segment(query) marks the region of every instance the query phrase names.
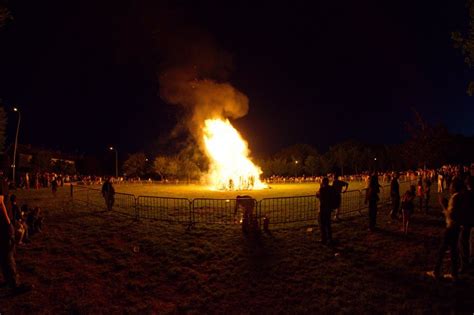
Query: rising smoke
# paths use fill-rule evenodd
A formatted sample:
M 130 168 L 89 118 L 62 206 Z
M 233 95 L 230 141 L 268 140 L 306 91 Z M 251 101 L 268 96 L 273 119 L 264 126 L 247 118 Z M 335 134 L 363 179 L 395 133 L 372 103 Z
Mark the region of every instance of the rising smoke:
M 215 41 L 209 34 L 193 25 L 182 23 L 184 17 L 177 17 L 175 12 L 171 13 L 167 10 L 167 15 L 162 17 L 161 26 L 156 33 L 160 57 L 159 88 L 161 98 L 169 103 L 178 105 L 183 107 L 187 114 L 184 124 L 194 137 L 200 142 L 204 120 L 210 118 L 230 118 L 235 119 L 246 115 L 248 111 L 248 97 L 236 89 L 227 81 L 232 68 L 232 59 L 230 54 L 218 47 Z

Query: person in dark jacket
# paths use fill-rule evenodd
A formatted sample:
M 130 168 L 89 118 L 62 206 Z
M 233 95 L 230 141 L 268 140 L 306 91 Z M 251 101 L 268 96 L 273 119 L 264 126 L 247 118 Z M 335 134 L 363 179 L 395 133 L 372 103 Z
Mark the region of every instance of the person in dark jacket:
M 115 191 L 113 186 L 110 180 L 110 178 L 107 178 L 104 183 L 102 187 L 102 194 L 104 198 L 106 205 L 107 210 L 111 211 L 113 207 L 115 199 L 114 200 Z
M 335 205 L 336 205 L 335 198 L 337 198 L 335 188 L 329 185 L 329 179 L 326 177 L 324 177 L 321 184 L 320 189 L 315 196 L 320 200 L 319 223 L 321 234 L 321 243 L 326 244 L 331 244 L 333 240 L 332 241 L 331 218 L 331 213 Z
M 400 196 L 399 183 L 398 181 L 399 175 L 398 173 L 394 173 L 393 177 L 392 177 L 390 185 L 390 189 L 391 203 L 392 207 L 390 215 L 392 219 L 397 219 L 399 215 L 400 203 Z
M 369 185 L 366 191 L 365 205 L 368 203 L 369 213 L 369 231 L 375 231 L 376 227 L 377 207 L 377 203 L 379 200 L 380 186 L 378 182 L 378 178 L 377 174 L 373 174 L 370 178 Z

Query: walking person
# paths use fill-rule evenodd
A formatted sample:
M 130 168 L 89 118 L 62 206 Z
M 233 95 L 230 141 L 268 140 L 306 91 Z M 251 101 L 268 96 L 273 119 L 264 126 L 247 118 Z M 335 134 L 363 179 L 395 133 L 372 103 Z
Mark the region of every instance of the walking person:
M 347 182 L 340 180 L 338 175 L 336 174 L 335 173 L 334 180 L 332 186 L 337 194 L 335 202 L 336 202 L 335 206 L 336 206 L 334 218 L 335 221 L 338 221 L 340 219 L 339 217 L 342 200 L 342 198 L 341 194 L 346 192 L 348 189 L 349 184 Z
M 375 174 L 370 177 L 370 179 L 368 187 L 366 191 L 365 204 L 369 203 L 368 204 L 369 212 L 369 229 L 372 233 L 376 228 L 377 206 L 377 202 L 379 201 L 380 186 L 378 182 L 378 176 Z
M 394 173 L 393 177 L 392 177 L 390 185 L 390 189 L 391 203 L 392 207 L 390 215 L 393 220 L 397 219 L 399 215 L 400 203 L 400 196 L 399 185 L 398 178 L 399 180 L 399 175 L 398 173 Z
M 114 201 L 115 190 L 110 180 L 110 178 L 106 178 L 106 179 L 102 187 L 102 194 L 104 198 L 106 205 L 107 210 L 111 211 L 113 207 L 114 203 L 115 199 Z
M 402 202 L 401 206 L 402 212 L 402 225 L 403 223 L 402 229 L 405 235 L 408 234 L 408 228 L 410 221 L 411 215 L 413 214 L 415 206 L 414 202 L 416 195 L 416 187 L 413 185 L 411 185 L 409 190 L 405 192 L 405 193 L 402 198 Z
M 334 187 L 329 185 L 329 179 L 326 177 L 324 177 L 321 184 L 320 189 L 315 196 L 320 200 L 319 219 L 319 223 L 321 235 L 321 243 L 331 245 L 333 240 L 332 241 L 331 218 L 331 211 L 334 210 L 336 194 Z
M 441 269 L 445 253 L 449 248 L 451 259 L 451 274 L 453 281 L 458 281 L 458 268 L 459 256 L 458 245 L 460 230 L 459 218 L 462 213 L 463 201 L 463 197 L 462 192 L 463 188 L 463 184 L 461 180 L 457 178 L 454 178 L 451 183 L 450 190 L 451 196 L 448 202 L 440 196 L 440 204 L 445 215 L 446 227 L 443 234 L 440 248 L 437 257 L 436 263 L 433 271 L 427 272 L 427 275 L 439 279 L 441 276 Z

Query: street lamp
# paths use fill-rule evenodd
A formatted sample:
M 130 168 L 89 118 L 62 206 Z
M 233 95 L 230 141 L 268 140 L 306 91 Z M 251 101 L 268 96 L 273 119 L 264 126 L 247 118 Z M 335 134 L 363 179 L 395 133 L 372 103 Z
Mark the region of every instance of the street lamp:
M 116 156 L 115 165 L 115 176 L 117 180 L 118 178 L 118 153 L 117 149 L 111 146 L 109 148 L 110 151 L 115 151 L 115 158 Z
M 13 111 L 18 113 L 18 117 L 16 133 L 14 147 L 13 163 L 11 167 L 12 167 L 12 181 L 14 186 L 15 186 L 16 180 L 15 174 L 16 166 L 16 156 L 18 140 L 19 130 L 21 118 L 21 114 L 18 108 L 14 106 Z

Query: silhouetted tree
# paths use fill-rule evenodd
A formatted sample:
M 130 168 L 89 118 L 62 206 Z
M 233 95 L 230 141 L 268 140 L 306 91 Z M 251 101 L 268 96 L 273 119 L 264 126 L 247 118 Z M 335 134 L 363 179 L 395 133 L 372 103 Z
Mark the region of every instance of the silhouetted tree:
M 123 165 L 123 169 L 127 176 L 136 177 L 136 176 L 140 177 L 144 175 L 146 172 L 147 159 L 144 153 L 140 152 L 141 153 L 135 153 L 130 155 Z

